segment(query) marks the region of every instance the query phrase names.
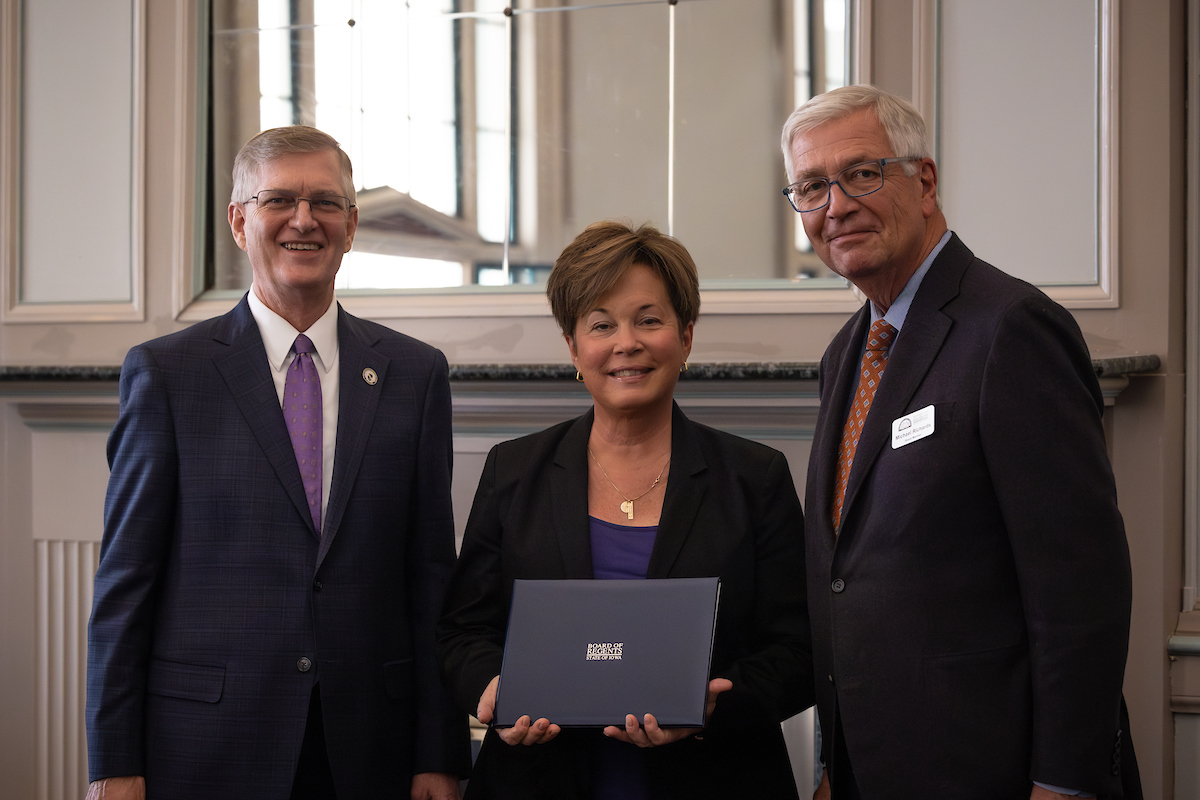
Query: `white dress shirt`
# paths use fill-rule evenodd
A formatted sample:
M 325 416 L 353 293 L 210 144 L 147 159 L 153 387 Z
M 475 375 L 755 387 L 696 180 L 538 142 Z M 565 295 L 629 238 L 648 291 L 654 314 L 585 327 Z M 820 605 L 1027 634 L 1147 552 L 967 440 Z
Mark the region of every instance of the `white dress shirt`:
M 303 332 L 312 342 L 315 350 L 312 354 L 321 381 L 323 419 L 322 424 L 322 495 L 321 499 L 322 531 L 330 492 L 334 463 L 339 403 L 339 353 L 337 329 L 337 303 L 335 297 L 323 315 L 307 331 L 298 331 L 287 321 L 264 304 L 252 285 L 248 297 L 249 306 L 261 334 L 279 401 L 282 408 L 287 369 L 296 356 L 292 346 L 298 334 Z

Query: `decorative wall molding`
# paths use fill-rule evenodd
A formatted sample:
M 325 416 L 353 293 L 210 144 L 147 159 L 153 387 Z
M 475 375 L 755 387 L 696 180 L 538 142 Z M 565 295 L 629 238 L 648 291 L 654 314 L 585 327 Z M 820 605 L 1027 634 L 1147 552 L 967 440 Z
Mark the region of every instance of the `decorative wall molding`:
M 1179 616 L 1174 634 L 1168 639 L 1167 650 L 1170 657 L 1170 676 L 1171 686 L 1170 707 L 1174 713 L 1200 714 L 1200 612 L 1185 610 Z
M 9 683 L 0 715 L 11 734 L 4 755 L 9 758 L 19 749 L 21 761 L 5 764 L 6 796 L 38 798 L 45 800 L 76 800 L 85 794 L 88 776 L 84 715 L 86 695 L 87 625 L 91 609 L 94 576 L 100 553 L 102 489 L 107 473 L 103 451 L 104 433 L 116 418 L 117 400 L 113 383 L 8 384 L 21 391 L 0 396 L 0 449 L 6 456 L 0 488 L 4 511 L 0 534 L 4 579 L 0 584 L 0 604 L 7 612 L 2 623 L 4 648 L 24 660 L 19 669 L 6 670 Z M 11 737 L 23 740 L 16 747 Z
M 22 50 L 21 45 L 21 0 L 0 0 L 0 313 L 16 304 L 16 277 L 19 271 L 19 242 L 20 216 L 19 212 L 20 172 L 20 91 Z
M 75 800 L 85 794 L 88 782 L 87 750 L 84 720 L 86 693 L 87 625 L 91 610 L 94 578 L 99 558 L 100 543 L 91 541 L 55 541 L 39 540 L 34 542 L 35 599 L 35 709 L 36 797 L 48 800 Z
M 131 85 L 132 109 L 130 124 L 132 167 L 131 183 L 130 276 L 131 301 L 127 302 L 96 302 L 26 303 L 21 301 L 21 222 L 20 218 L 22 114 L 22 29 L 20 0 L 3 0 L 0 40 L 0 163 L 0 302 L 5 323 L 51 323 L 144 321 L 144 312 L 145 122 L 146 0 L 132 0 Z
M 913 0 L 912 15 L 913 24 L 912 37 L 913 54 L 912 75 L 912 102 L 924 117 L 931 139 L 929 144 L 935 159 L 940 162 L 938 101 L 939 97 L 939 41 L 938 22 L 940 14 L 940 3 L 936 0 Z
M 1070 309 L 1119 308 L 1119 228 L 1120 28 L 1120 0 L 1095 0 L 1097 118 L 1096 125 L 1097 160 L 1096 167 L 1096 277 L 1095 282 L 1069 285 L 1034 281 L 1051 298 Z M 942 0 L 913 0 L 913 101 L 930 126 L 932 152 L 940 164 L 942 157 L 941 124 L 941 26 Z
M 60 399 L 48 399 L 36 402 L 17 402 L 17 410 L 23 422 L 30 428 L 36 430 L 96 430 L 107 431 L 116 423 L 118 416 L 118 406 L 115 396 L 108 402 L 65 402 Z
M 873 58 L 873 22 L 874 4 L 873 0 L 851 0 L 851 29 L 850 33 L 852 60 L 849 82 L 855 84 L 870 84 L 874 81 Z
M 3 0 L 3 28 L 0 33 L 0 105 L 0 222 L 0 305 L 5 323 L 61 323 L 140 322 L 145 320 L 145 211 L 146 47 L 146 0 L 130 0 L 132 20 L 131 43 L 131 87 L 130 149 L 132 172 L 130 178 L 130 302 L 22 302 L 22 276 L 20 200 L 21 196 L 23 50 L 20 0 Z
M 1186 343 L 1200 342 L 1200 0 L 1189 0 L 1187 20 L 1188 55 L 1187 61 L 1187 131 L 1186 308 Z M 1200 466 L 1200 348 L 1187 345 L 1185 360 L 1185 402 L 1184 565 L 1182 611 L 1190 612 L 1197 608 L 1200 579 Z
M 192 312 L 191 305 L 204 302 L 198 299 L 204 291 L 203 268 L 203 210 L 199 188 L 203 185 L 199 177 L 206 168 L 206 160 L 199 155 L 204 152 L 202 97 L 207 80 L 206 48 L 201 47 L 200 37 L 206 31 L 201 19 L 202 0 L 175 0 L 174 125 L 176 135 L 173 162 L 172 294 L 172 312 L 174 317 L 183 321 L 197 321 L 223 312 L 201 315 L 210 309 L 202 305 Z
M 1119 241 L 1120 219 L 1119 210 L 1120 52 L 1120 0 L 1097 0 L 1099 52 L 1098 99 L 1098 155 L 1097 286 L 1092 287 L 1104 296 L 1094 299 L 1072 298 L 1066 293 L 1067 287 L 1049 287 L 1048 294 L 1068 308 L 1119 308 Z

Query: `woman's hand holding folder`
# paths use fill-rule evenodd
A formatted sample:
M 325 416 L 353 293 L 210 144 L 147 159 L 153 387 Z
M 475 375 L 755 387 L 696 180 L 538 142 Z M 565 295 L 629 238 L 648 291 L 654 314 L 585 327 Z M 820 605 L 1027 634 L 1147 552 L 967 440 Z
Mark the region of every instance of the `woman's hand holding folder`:
M 704 728 L 660 728 L 653 714 L 646 713 L 644 717 L 644 726 L 639 724 L 636 716 L 632 714 L 627 715 L 625 727 L 608 726 L 603 729 L 605 736 L 645 748 L 666 745 L 701 732 Z M 732 682 L 724 678 L 717 678 L 709 681 L 705 715 L 706 720 L 713 712 L 718 694 L 733 688 Z
M 526 715 L 519 718 L 511 728 L 499 730 L 499 737 L 509 745 L 521 744 L 526 745 L 541 744 L 551 741 L 561 730 L 560 726 L 551 723 L 543 718 L 534 722 Z M 499 676 L 497 675 L 489 683 L 479 701 L 476 717 L 485 724 L 490 724 L 493 718 L 498 686 Z
M 703 728 L 661 728 L 653 714 L 644 715 L 644 725 L 639 725 L 636 715 L 627 714 L 625 727 L 609 726 L 604 728 L 604 736 L 645 748 L 665 745 L 702 732 Z M 510 728 L 499 730 L 499 737 L 509 745 L 528 745 L 548 743 L 560 733 L 561 727 L 544 718 L 533 721 L 525 714 Z M 481 697 L 477 709 L 476 717 L 485 724 L 490 724 L 493 718 L 499 679 L 497 675 L 489 683 Z M 733 688 L 732 681 L 722 678 L 709 681 L 706 705 L 706 718 L 712 715 L 718 695 Z

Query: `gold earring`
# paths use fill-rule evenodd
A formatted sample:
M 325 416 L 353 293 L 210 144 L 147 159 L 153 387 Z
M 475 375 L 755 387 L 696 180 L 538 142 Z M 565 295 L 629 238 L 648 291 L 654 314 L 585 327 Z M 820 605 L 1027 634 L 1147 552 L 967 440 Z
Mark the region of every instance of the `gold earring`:
M 680 373 L 686 372 L 688 369 L 688 363 L 685 361 L 680 369 Z
M 577 370 L 575 378 L 575 380 L 579 382 L 583 382 L 583 380 L 580 372 Z

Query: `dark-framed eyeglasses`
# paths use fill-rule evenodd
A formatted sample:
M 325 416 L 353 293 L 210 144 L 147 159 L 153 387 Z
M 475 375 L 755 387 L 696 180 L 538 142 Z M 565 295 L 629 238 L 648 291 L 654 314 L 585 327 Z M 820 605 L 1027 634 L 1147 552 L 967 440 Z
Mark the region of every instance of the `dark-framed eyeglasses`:
M 887 164 L 923 160 L 921 156 L 911 156 L 870 160 L 853 164 L 840 171 L 835 179 L 824 177 L 809 177 L 788 186 L 782 190 L 796 212 L 803 213 L 820 210 L 828 205 L 833 184 L 838 185 L 847 197 L 854 198 L 865 196 L 881 189 L 884 183 L 884 168 Z
M 260 210 L 274 214 L 293 214 L 302 200 L 308 202 L 313 217 L 332 218 L 345 218 L 355 205 L 349 198 L 343 196 L 328 194 L 315 195 L 311 197 L 303 197 L 287 190 L 262 190 L 244 202 L 255 202 Z

